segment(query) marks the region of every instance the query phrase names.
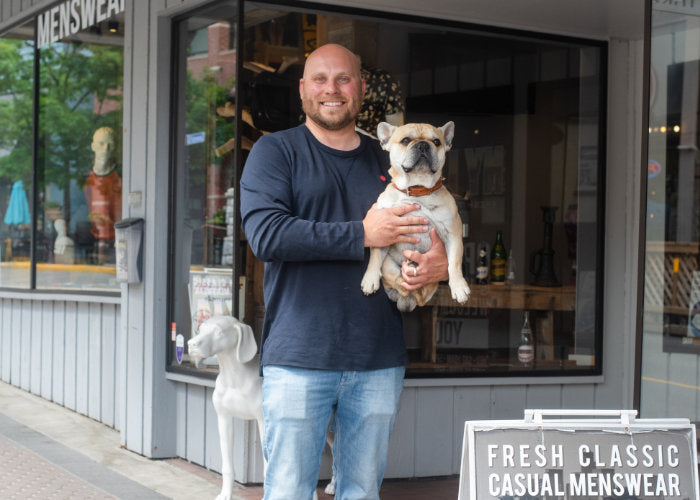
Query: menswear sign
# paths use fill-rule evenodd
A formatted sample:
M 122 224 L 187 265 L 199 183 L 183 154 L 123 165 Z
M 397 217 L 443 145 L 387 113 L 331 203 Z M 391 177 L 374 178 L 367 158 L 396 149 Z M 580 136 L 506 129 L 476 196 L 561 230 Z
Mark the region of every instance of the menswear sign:
M 42 48 L 59 41 L 68 36 L 73 35 L 124 11 L 125 0 L 68 0 L 39 15 L 37 19 L 38 33 L 38 48 Z
M 558 499 L 566 500 L 596 498 L 674 499 L 683 500 L 698 499 L 698 487 L 695 427 L 686 419 L 630 419 L 626 421 L 595 418 L 581 419 L 528 419 L 527 413 L 547 410 L 526 410 L 526 419 L 522 421 L 474 421 L 466 423 L 459 498 L 463 500 L 511 499 L 515 497 Z

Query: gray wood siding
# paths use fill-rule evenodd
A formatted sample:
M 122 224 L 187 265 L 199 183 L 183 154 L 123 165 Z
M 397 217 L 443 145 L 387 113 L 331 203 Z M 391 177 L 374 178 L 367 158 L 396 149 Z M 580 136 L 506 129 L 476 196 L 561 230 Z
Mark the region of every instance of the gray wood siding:
M 609 402 L 596 399 L 595 384 L 507 385 L 489 385 L 430 387 L 411 387 L 412 381 L 407 379 L 401 400 L 401 406 L 390 442 L 386 473 L 386 478 L 425 477 L 458 474 L 460 470 L 464 422 L 468 420 L 503 419 L 521 419 L 525 408 L 612 408 Z M 211 401 L 213 387 L 193 384 L 177 383 L 177 455 L 204 467 L 220 472 L 221 463 L 216 414 Z M 262 452 L 255 422 L 234 420 L 234 468 L 236 480 L 243 483 L 261 483 L 263 478 Z M 325 451 L 320 476 L 323 480 L 331 477 L 330 458 Z
M 7 296 L 0 292 L 0 377 L 3 381 L 16 386 L 115 428 L 119 428 L 115 410 L 118 406 L 118 395 L 119 367 L 115 360 L 118 354 L 120 325 L 120 307 L 113 298 L 108 302 L 79 302 L 68 299 L 53 300 L 28 298 L 18 298 L 18 292 Z
M 42 11 L 53 3 L 54 5 L 56 0 L 0 0 L 0 25 L 11 25 L 24 22 L 32 18 L 38 12 Z
M 177 428 L 177 442 L 176 447 L 177 455 L 197 464 L 218 472 L 221 472 L 221 456 L 216 412 L 212 403 L 213 387 L 193 384 L 177 383 L 177 398 L 176 406 L 178 415 Z M 234 476 L 237 481 L 244 483 L 262 482 L 263 464 L 261 447 L 256 422 L 234 419 Z

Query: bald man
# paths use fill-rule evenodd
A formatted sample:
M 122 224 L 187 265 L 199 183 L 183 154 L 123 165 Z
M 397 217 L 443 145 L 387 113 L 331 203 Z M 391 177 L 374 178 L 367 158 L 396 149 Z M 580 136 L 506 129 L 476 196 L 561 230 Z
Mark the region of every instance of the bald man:
M 298 87 L 306 119 L 303 125 L 262 137 L 252 149 L 241 178 L 241 205 L 244 230 L 255 256 L 265 262 L 264 295 L 266 308 L 261 346 L 261 372 L 263 376 L 264 454 L 268 464 L 265 480 L 265 500 L 310 500 L 316 487 L 328 420 L 335 410 L 334 468 L 336 472 L 336 497 L 340 499 L 377 499 L 385 468 L 389 438 L 399 404 L 407 358 L 399 312 L 383 291 L 366 297 L 359 288 L 368 258 L 368 247 L 418 240 L 410 234 L 427 231 L 427 219 L 411 215 L 414 204 L 379 211 L 373 204 L 387 184 L 389 159 L 376 140 L 355 132 L 355 119 L 360 109 L 365 88 L 357 56 L 341 46 L 328 43 L 309 55 Z M 407 288 L 447 279 L 445 250 L 436 236 L 434 245 L 428 253 L 411 255 L 425 270 L 417 278 L 403 273 Z

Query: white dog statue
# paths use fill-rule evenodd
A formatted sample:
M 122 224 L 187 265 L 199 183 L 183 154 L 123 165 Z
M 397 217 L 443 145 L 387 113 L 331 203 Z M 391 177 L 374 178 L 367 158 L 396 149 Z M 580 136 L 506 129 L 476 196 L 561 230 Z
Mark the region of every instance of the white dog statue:
M 256 420 L 261 443 L 263 438 L 264 428 L 262 405 L 262 379 L 259 375 L 259 366 L 256 343 L 251 327 L 230 316 L 215 316 L 202 323 L 199 333 L 188 341 L 188 351 L 190 358 L 197 364 L 205 358 L 216 355 L 218 359 L 220 371 L 216 379 L 212 400 L 217 413 L 222 461 L 222 489 L 216 500 L 231 500 L 234 477 L 233 472 L 233 418 L 248 420 Z
M 202 323 L 198 334 L 188 341 L 188 352 L 191 360 L 197 365 L 206 358 L 216 355 L 218 359 L 220 372 L 216 379 L 212 400 L 217 414 L 222 460 L 222 489 L 216 500 L 231 500 L 234 479 L 233 470 L 233 450 L 234 443 L 232 418 L 257 421 L 261 446 L 263 441 L 264 427 L 262 404 L 262 379 L 259 375 L 259 361 L 257 353 L 257 345 L 251 327 L 230 316 L 214 316 Z M 335 480 L 334 476 L 325 489 L 326 493 L 333 495 Z M 328 445 L 332 447 L 333 437 L 330 431 L 327 435 Z M 313 499 L 317 500 L 317 495 L 314 491 Z

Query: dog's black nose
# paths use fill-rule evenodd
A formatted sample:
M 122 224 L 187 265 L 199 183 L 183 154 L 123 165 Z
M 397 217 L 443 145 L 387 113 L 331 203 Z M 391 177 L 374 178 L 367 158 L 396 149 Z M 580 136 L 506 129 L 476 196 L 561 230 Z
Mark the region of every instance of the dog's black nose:
M 426 141 L 422 141 L 418 143 L 417 142 L 416 146 L 421 153 L 425 153 L 429 152 L 431 147 L 429 143 Z

